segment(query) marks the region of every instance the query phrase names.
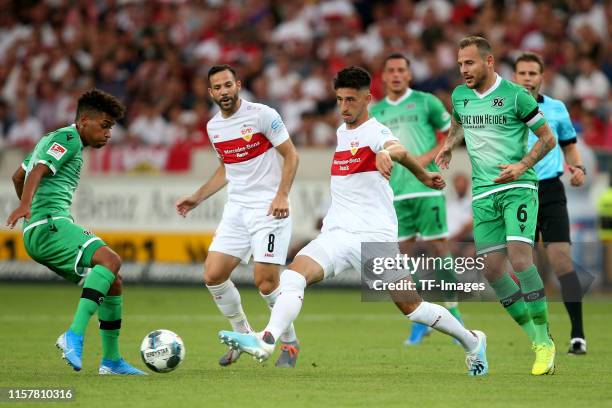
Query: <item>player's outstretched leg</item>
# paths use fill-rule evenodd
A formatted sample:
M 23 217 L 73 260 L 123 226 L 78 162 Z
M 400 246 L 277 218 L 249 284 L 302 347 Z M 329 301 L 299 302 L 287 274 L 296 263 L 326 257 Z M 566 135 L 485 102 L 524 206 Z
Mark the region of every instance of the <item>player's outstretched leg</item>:
M 274 264 L 255 263 L 254 275 L 255 283 L 259 290 L 260 294 L 267 304 L 272 311 L 280 292 L 280 285 L 278 277 L 278 272 L 279 266 Z M 285 331 L 278 338 L 281 344 L 280 348 L 281 352 L 275 364 L 276 367 L 287 368 L 293 368 L 296 366 L 300 348 L 294 325 L 291 323 Z
M 253 355 L 255 359 L 261 362 L 269 358 L 274 351 L 276 342 L 298 316 L 301 309 L 304 297 L 304 291 L 308 284 L 316 283 L 324 278 L 324 273 L 322 268 L 318 263 L 308 256 L 298 255 L 285 271 L 280 276 L 279 294 L 272 309 L 270 319 L 267 326 L 262 332 L 245 334 L 234 332 L 222 331 L 218 333 L 221 341 L 244 352 Z
M 275 364 L 276 367 L 287 368 L 293 368 L 296 366 L 297 360 L 300 350 L 300 346 L 293 323 L 291 323 L 285 332 L 282 333 L 279 338 L 281 344 L 280 348 L 281 352 Z M 266 302 L 271 310 L 272 310 L 279 295 L 280 291 L 280 285 L 273 291 L 266 295 L 260 292 L 260 294 Z
M 422 301 L 416 291 L 390 291 L 391 296 L 399 309 L 413 322 L 420 323 L 449 335 L 458 340 L 463 347 L 466 353 L 466 362 L 468 369 L 468 375 L 473 376 L 482 376 L 488 374 L 488 362 L 486 356 L 486 337 L 483 332 L 467 330 L 447 309 L 439 305 Z
M 82 351 L 85 331 L 90 319 L 99 307 L 115 279 L 121 265 L 121 261 L 117 254 L 105 246 L 97 249 L 92 260 L 93 267 L 85 279 L 81 296 L 73 321 L 69 329 L 58 338 L 56 345 L 62 352 L 62 356 L 71 367 L 76 371 L 82 370 Z M 93 262 L 97 255 L 103 262 Z
M 204 266 L 204 280 L 207 288 L 212 296 L 213 300 L 222 314 L 226 317 L 232 326 L 232 330 L 241 333 L 248 333 L 252 331 L 242 307 L 240 294 L 230 278 L 231 273 L 239 263 L 241 259 L 219 252 L 213 251 L 209 253 Z M 237 362 L 240 357 L 241 351 L 230 347 L 219 359 L 220 366 L 227 366 Z
M 282 334 L 297 317 L 301 309 L 304 295 L 304 290 L 307 285 L 306 279 L 299 273 L 291 269 L 287 269 L 281 274 L 280 283 L 280 293 L 272 310 L 270 320 L 263 332 L 246 334 L 234 332 L 222 331 L 219 334 L 220 340 L 231 347 L 236 348 L 251 355 L 260 362 L 267 360 L 274 351 L 276 342 Z

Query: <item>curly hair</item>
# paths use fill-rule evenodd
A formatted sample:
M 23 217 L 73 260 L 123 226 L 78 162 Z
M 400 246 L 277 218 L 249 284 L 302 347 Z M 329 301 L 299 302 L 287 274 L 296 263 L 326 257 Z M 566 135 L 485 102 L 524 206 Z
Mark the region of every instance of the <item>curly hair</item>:
M 76 117 L 78 119 L 83 112 L 103 112 L 108 114 L 114 121 L 121 119 L 125 113 L 125 106 L 114 96 L 99 89 L 94 88 L 87 91 L 80 96 L 78 100 Z
M 351 67 L 345 68 L 338 72 L 333 82 L 334 88 L 336 90 L 340 88 L 350 88 L 358 90 L 368 89 L 370 88 L 371 80 L 370 74 L 364 68 L 352 66 Z

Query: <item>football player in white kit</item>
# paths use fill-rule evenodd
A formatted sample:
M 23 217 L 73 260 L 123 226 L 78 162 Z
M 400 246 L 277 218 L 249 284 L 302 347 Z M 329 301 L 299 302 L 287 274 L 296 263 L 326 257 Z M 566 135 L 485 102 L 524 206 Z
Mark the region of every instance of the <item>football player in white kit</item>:
M 367 71 L 358 67 L 350 67 L 339 71 L 334 81 L 337 101 L 344 123 L 337 131 L 338 143 L 331 167 L 331 189 L 332 203 L 324 222 L 321 234 L 298 253 L 295 259 L 282 274 L 280 280 L 280 293 L 272 310 L 269 322 L 262 332 L 245 334 L 240 332 L 220 331 L 219 338 L 224 342 L 263 361 L 273 353 L 278 338 L 297 317 L 302 305 L 306 286 L 335 276 L 351 267 L 362 271 L 361 244 L 366 242 L 391 243 L 396 254 L 400 254 L 397 244 L 397 221 L 393 203 L 393 194 L 388 182 L 393 162 L 406 167 L 423 183 L 435 189 L 443 189 L 444 182 L 440 174 L 426 172 L 392 134 L 390 130 L 373 118 L 369 118 L 367 107 L 371 100 L 370 88 L 371 78 Z M 465 349 L 468 374 L 474 376 L 486 375 L 488 371 L 486 355 L 486 337 L 483 332 L 466 330 L 444 307 L 423 301 L 415 290 L 409 290 L 410 271 L 395 270 L 389 282 L 403 289 L 388 291 L 396 305 L 411 321 L 424 324 L 456 338 Z
M 252 253 L 254 260 L 254 282 L 268 306 L 272 308 L 279 294 L 279 266 L 285 264 L 291 233 L 288 196 L 298 165 L 298 154 L 278 113 L 266 105 L 248 102 L 239 97 L 241 83 L 236 78 L 234 69 L 228 65 L 216 65 L 208 71 L 209 93 L 221 110 L 207 124 L 208 135 L 220 161 L 219 167 L 207 182 L 191 195 L 179 199 L 176 204 L 177 213 L 183 216 L 228 184 L 228 198 L 221 221 L 217 229 L 204 264 L 204 281 L 221 313 L 228 318 L 234 331 L 248 333 L 252 331 L 242 307 L 239 292 L 230 279 L 231 272 L 242 262 L 247 263 Z M 280 367 L 295 367 L 299 346 L 293 325 L 287 325 L 280 338 L 282 352 L 276 364 Z M 230 348 L 219 360 L 219 365 L 226 366 L 235 362 L 240 356 L 240 350 Z M 282 167 L 279 160 L 279 154 L 283 159 Z

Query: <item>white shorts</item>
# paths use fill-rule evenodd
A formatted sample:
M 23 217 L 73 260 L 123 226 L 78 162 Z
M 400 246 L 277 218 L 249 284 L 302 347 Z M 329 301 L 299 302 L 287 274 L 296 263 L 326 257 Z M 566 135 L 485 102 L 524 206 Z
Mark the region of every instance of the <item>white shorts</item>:
M 362 257 L 362 243 L 369 243 L 363 247 L 367 250 L 363 257 L 369 259 L 379 256 L 393 257 L 399 253 L 399 247 L 395 239 L 378 235 L 368 235 L 351 233 L 340 229 L 321 232 L 317 237 L 298 252 L 297 256 L 308 256 L 320 265 L 324 272 L 324 279 L 332 278 L 352 267 L 367 281 L 368 277 L 363 274 L 362 265 L 365 261 Z M 399 279 L 409 275 L 409 272 L 402 271 L 388 275 L 389 279 Z M 375 241 L 377 245 L 368 245 Z
M 361 272 L 361 240 L 359 235 L 336 229 L 336 230 L 321 232 L 317 237 L 298 252 L 296 256 L 308 256 L 320 265 L 324 272 L 324 279 L 331 278 L 352 267 L 358 272 Z
M 227 254 L 240 259 L 244 263 L 248 263 L 251 254 L 255 262 L 269 263 L 281 265 L 285 264 L 291 236 L 291 216 L 280 220 L 267 215 L 268 208 L 248 208 L 229 202 L 225 205 L 222 218 L 209 249 L 211 251 Z

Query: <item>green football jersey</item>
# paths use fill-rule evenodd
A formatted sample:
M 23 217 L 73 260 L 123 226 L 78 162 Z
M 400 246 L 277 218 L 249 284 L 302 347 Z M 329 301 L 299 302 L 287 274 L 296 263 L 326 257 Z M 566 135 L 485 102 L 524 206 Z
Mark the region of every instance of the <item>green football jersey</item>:
M 408 89 L 405 95 L 396 101 L 390 101 L 387 97 L 371 107 L 371 115 L 388 127 L 410 153 L 415 156 L 421 156 L 437 146 L 436 130 L 445 131 L 450 128 L 450 115 L 446 110 L 442 102 L 435 96 L 429 93 Z M 390 182 L 396 201 L 418 197 L 436 195 L 443 195 L 443 192 L 429 188 L 422 183 L 407 169 L 402 166 L 398 165 L 393 167 Z M 425 168 L 430 172 L 440 171 L 433 161 Z
M 30 222 L 25 222 L 24 227 L 31 223 L 44 218 L 48 215 L 57 216 L 70 216 L 70 209 L 72 202 L 73 194 L 77 187 L 79 181 L 82 164 L 82 150 L 83 144 L 74 124 L 57 130 L 46 135 L 39 141 L 31 153 L 24 159 L 22 166 L 26 172 L 26 179 L 31 170 L 39 163 L 45 163 L 53 173 L 42 178 L 34 197 L 31 208 L 31 215 Z
M 528 130 L 534 131 L 546 123 L 535 99 L 525 88 L 497 76 L 495 84 L 482 95 L 464 85 L 459 86 L 452 92 L 453 117 L 463 127 L 466 145 L 472 166 L 472 191 L 474 200 L 484 197 L 497 191 L 518 187 L 537 189 L 537 177 L 534 169 L 529 169 L 516 181 L 505 184 L 497 184 L 492 181 L 500 174 L 499 165 L 517 163 L 528 153 Z

